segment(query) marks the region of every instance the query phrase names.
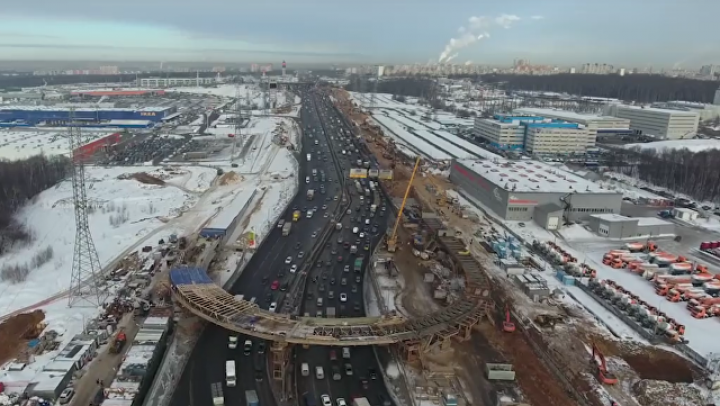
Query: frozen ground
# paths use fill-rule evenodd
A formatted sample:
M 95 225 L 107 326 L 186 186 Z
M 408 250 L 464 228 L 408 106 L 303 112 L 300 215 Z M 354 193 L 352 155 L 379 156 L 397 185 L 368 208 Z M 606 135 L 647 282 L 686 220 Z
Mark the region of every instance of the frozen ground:
M 41 154 L 48 156 L 57 155 L 68 155 L 70 150 L 67 134 L 67 130 L 59 129 L 52 131 L 45 131 L 30 129 L 26 130 L 8 129 L 0 129 L 0 159 L 14 160 L 18 160 Z M 102 132 L 82 132 L 88 143 L 113 133 L 105 130 Z
M 690 139 L 688 140 L 677 140 L 661 141 L 646 143 L 630 144 L 626 145 L 626 148 L 638 147 L 642 149 L 653 149 L 659 152 L 665 149 L 687 149 L 693 152 L 698 152 L 711 149 L 720 149 L 720 140 L 712 139 Z
M 399 142 L 417 150 L 421 154 L 435 161 L 444 161 L 452 159 L 450 155 L 440 150 L 436 147 L 416 136 L 406 131 L 403 125 L 391 117 L 388 117 L 382 114 L 377 114 L 372 117 L 376 122 L 387 130 L 388 135 L 390 135 Z
M 237 86 L 233 84 L 221 84 L 214 88 L 194 87 L 186 87 L 167 89 L 168 92 L 192 93 L 197 94 L 206 94 L 219 96 L 229 98 L 234 98 L 238 96 L 244 100 L 248 100 L 251 106 L 253 106 L 253 110 L 261 110 L 265 108 L 264 97 L 258 85 L 254 84 L 245 84 Z M 294 105 L 300 104 L 301 99 L 292 93 L 284 91 L 277 91 L 277 106 Z

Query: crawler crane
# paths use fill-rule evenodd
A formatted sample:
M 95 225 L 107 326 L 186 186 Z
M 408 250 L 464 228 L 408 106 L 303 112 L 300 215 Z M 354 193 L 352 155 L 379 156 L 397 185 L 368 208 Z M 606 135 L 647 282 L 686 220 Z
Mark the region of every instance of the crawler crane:
M 515 324 L 511 321 L 509 308 L 507 306 L 505 309 L 505 319 L 503 322 L 503 331 L 506 332 L 511 333 L 515 331 Z
M 397 232 L 399 224 L 402 218 L 404 208 L 410 191 L 412 187 L 413 181 L 415 176 L 421 160 L 420 156 L 418 156 L 415 163 L 413 171 L 411 176 L 400 207 L 398 213 L 396 221 L 393 227 L 392 233 L 389 236 L 387 241 L 388 251 L 391 252 L 395 252 L 397 248 Z

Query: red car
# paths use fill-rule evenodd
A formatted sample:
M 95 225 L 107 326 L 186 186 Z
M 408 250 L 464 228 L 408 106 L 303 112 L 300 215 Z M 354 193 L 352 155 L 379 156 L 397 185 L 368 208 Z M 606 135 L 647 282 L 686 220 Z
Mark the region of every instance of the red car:
M 279 282 L 278 280 L 274 280 L 270 286 L 271 290 L 277 290 L 279 287 Z
M 343 257 L 342 256 L 338 256 L 337 260 L 338 262 L 342 262 L 343 261 Z
M 331 361 L 336 361 L 337 359 L 337 355 L 335 350 L 330 350 L 329 356 Z

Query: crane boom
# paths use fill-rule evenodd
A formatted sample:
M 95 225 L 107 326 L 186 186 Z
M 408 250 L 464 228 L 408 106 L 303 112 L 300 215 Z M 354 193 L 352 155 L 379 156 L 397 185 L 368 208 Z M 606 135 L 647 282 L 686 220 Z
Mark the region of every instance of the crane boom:
M 392 233 L 388 241 L 388 252 L 395 252 L 396 248 L 397 238 L 397 231 L 408 196 L 412 186 L 413 181 L 415 176 L 421 160 L 419 155 L 416 160 L 412 174 L 407 187 L 400 207 L 398 213 L 395 224 L 394 224 Z

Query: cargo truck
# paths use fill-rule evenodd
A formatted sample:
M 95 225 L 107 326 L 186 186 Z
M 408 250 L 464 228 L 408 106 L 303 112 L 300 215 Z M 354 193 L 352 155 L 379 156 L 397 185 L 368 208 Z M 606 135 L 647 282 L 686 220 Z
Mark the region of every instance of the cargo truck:
M 327 307 L 325 311 L 327 319 L 328 318 L 335 318 L 336 316 L 336 311 L 334 307 Z
M 352 403 L 353 405 L 354 406 L 371 406 L 367 398 L 363 397 L 358 397 L 354 398 Z
M 314 189 L 309 189 L 307 192 L 307 200 L 313 200 L 315 192 Z
M 293 221 L 296 222 L 300 219 L 300 216 L 301 214 L 299 210 L 295 210 L 293 213 Z
M 292 224 L 293 223 L 288 222 L 283 225 L 282 231 L 282 235 L 284 236 L 288 236 L 291 230 Z
M 255 390 L 247 390 L 246 392 L 245 390 L 246 404 L 248 406 L 259 406 L 259 399 Z
M 226 361 L 226 383 L 228 387 L 235 387 L 237 382 L 236 377 L 235 361 L 231 360 L 227 360 L 229 361 Z
M 222 384 L 220 382 L 216 382 L 211 384 L 211 394 L 213 401 L 213 405 L 218 406 L 224 406 L 224 396 L 222 388 Z
M 362 267 L 363 259 L 361 258 L 357 258 L 354 262 L 354 271 L 356 272 L 360 272 L 362 271 Z

